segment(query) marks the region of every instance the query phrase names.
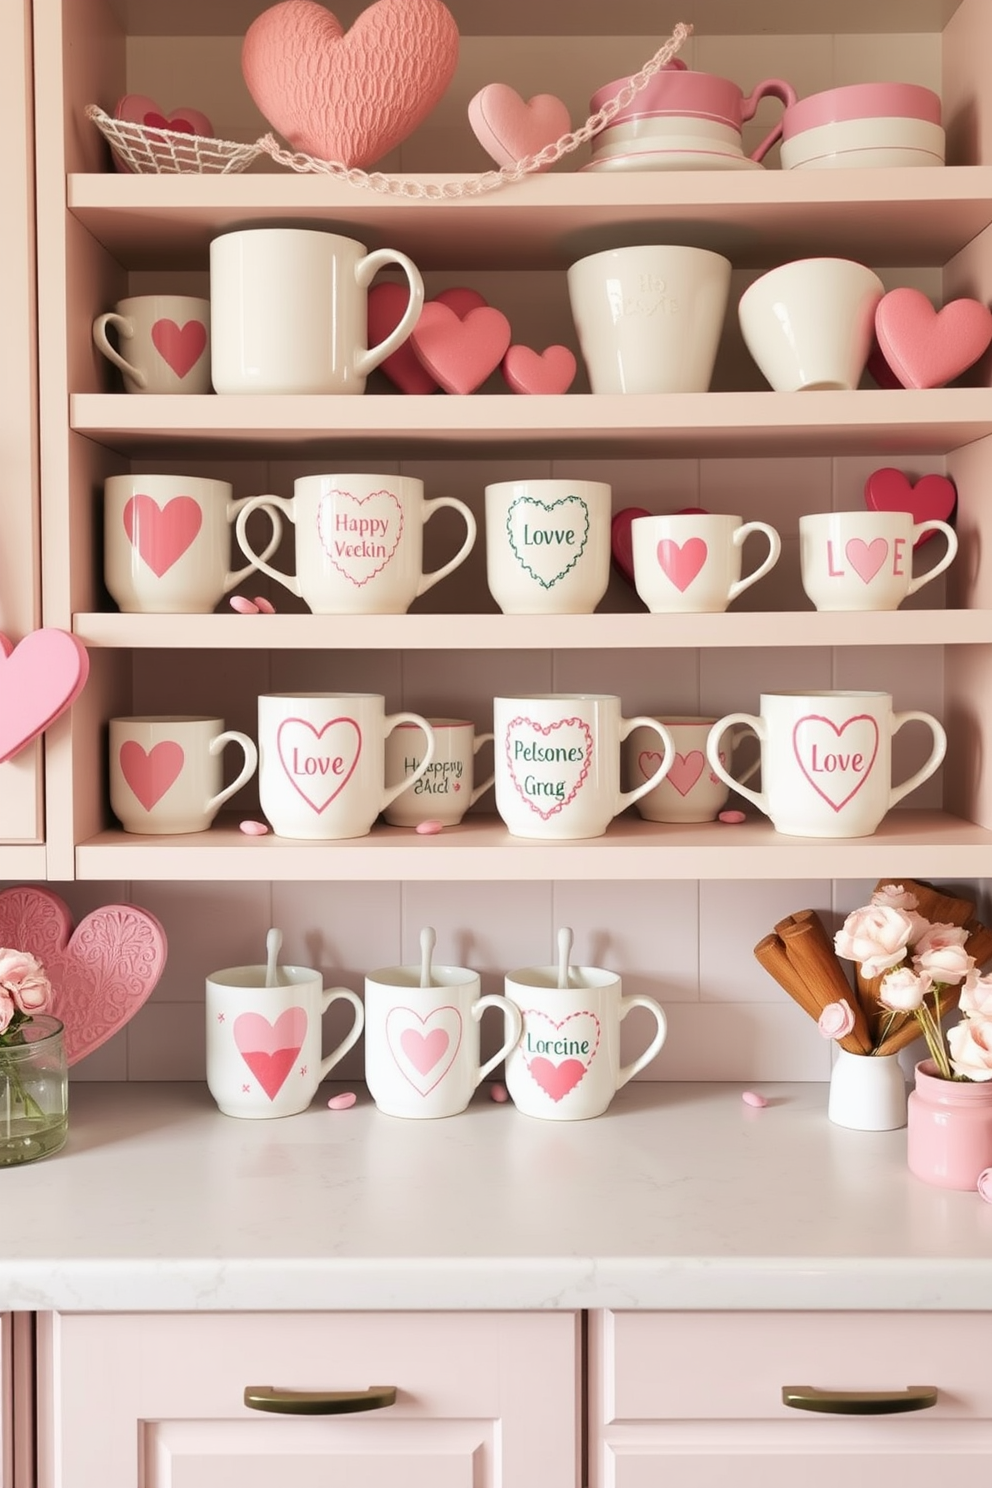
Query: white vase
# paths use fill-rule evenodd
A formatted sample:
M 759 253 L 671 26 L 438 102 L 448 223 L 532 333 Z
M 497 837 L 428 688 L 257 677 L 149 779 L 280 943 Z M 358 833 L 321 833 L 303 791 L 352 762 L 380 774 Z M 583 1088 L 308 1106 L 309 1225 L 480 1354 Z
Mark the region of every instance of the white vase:
M 853 1129 L 871 1131 L 894 1130 L 905 1126 L 907 1121 L 907 1088 L 903 1071 L 895 1054 L 885 1056 L 852 1054 L 838 1046 L 830 1080 L 828 1107 L 828 1117 L 834 1124 Z

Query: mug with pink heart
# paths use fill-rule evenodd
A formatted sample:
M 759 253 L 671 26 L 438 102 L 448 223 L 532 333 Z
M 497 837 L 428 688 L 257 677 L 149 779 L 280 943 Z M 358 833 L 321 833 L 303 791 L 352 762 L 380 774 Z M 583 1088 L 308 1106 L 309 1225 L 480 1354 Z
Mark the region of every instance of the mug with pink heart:
M 212 392 L 210 373 L 210 302 L 205 299 L 180 295 L 139 295 L 119 300 L 112 311 L 99 315 L 93 322 L 92 335 L 97 348 L 121 371 L 125 392 L 139 394 L 204 394 Z M 108 332 L 113 329 L 118 345 L 112 344 Z
M 799 522 L 802 587 L 818 611 L 873 611 L 896 610 L 907 596 L 912 595 L 947 569 L 958 553 L 957 535 L 947 523 L 936 519 L 917 523 L 909 511 L 844 511 L 804 515 Z M 913 550 L 927 533 L 940 533 L 944 539 L 946 549 L 936 565 L 913 577 Z
M 637 593 L 652 613 L 721 613 L 741 593 L 767 574 L 779 559 L 781 548 L 779 533 L 765 522 L 744 522 L 740 516 L 696 512 L 636 517 L 630 522 L 634 578 Z M 749 535 L 761 534 L 769 547 L 764 559 L 747 575 L 742 576 L 742 549 Z
M 668 774 L 636 803 L 641 818 L 657 822 L 690 823 L 716 820 L 728 801 L 729 787 L 709 768 L 705 753 L 708 735 L 716 721 L 715 717 L 675 716 L 657 716 L 656 721 L 664 725 L 674 741 L 675 753 Z M 626 741 L 624 751 L 627 784 L 634 787 L 653 776 L 661 761 L 656 739 L 646 728 L 635 728 Z M 720 758 L 725 763 L 749 732 L 742 729 L 728 734 L 721 749 Z M 745 783 L 757 770 L 759 762 L 756 758 L 740 777 Z
M 112 809 L 126 832 L 153 835 L 175 835 L 207 831 L 221 806 L 254 775 L 258 758 L 255 744 L 245 733 L 225 730 L 223 719 L 194 716 L 151 715 L 113 718 L 109 724 L 110 756 L 110 799 Z M 223 786 L 223 753 L 229 743 L 238 745 L 243 753 L 243 764 L 233 781 Z

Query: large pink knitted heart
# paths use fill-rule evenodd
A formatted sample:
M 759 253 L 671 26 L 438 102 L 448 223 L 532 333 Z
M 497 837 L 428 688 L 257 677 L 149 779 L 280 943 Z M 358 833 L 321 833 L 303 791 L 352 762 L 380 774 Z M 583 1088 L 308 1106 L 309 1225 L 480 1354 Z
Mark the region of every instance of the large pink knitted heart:
M 919 290 L 903 287 L 885 294 L 877 306 L 875 327 L 878 344 L 888 366 L 904 387 L 917 389 L 941 387 L 952 381 L 979 359 L 992 341 L 992 312 L 981 301 L 965 298 L 954 300 L 937 312 L 927 297 Z
M 408 136 L 436 105 L 451 80 L 458 60 L 458 28 L 442 0 L 379 0 L 362 13 L 347 33 L 332 13 L 312 0 L 285 0 L 262 13 L 248 28 L 242 48 L 242 71 L 250 94 L 268 122 L 298 150 L 352 167 L 363 167 L 379 159 Z

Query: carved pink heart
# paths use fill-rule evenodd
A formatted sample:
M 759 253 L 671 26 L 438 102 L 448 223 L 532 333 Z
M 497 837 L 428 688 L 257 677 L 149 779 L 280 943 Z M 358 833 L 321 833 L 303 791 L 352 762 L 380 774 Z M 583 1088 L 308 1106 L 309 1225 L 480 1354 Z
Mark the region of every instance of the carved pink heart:
M 393 557 L 403 534 L 404 518 L 401 503 L 393 492 L 384 489 L 359 498 L 348 492 L 335 489 L 324 494 L 318 506 L 317 523 L 320 542 L 333 567 L 357 588 L 361 588 L 386 567 Z
M 184 750 L 177 741 L 162 740 L 147 752 L 137 740 L 127 740 L 121 746 L 119 753 L 119 765 L 125 781 L 146 811 L 151 811 L 180 776 L 185 760 Z
M 123 512 L 123 523 L 128 538 L 146 564 L 160 578 L 178 561 L 193 543 L 202 526 L 202 512 L 197 502 L 190 496 L 176 496 L 160 508 L 151 496 L 139 493 L 127 500 Z
M 534 395 L 558 395 L 566 393 L 576 376 L 576 360 L 569 348 L 554 344 L 539 353 L 524 345 L 512 345 L 507 350 L 501 365 L 504 380 L 515 393 Z
M 861 538 L 850 538 L 845 546 L 845 555 L 851 567 L 866 585 L 877 575 L 885 562 L 888 552 L 888 543 L 886 539 L 879 537 L 867 543 Z
M 937 312 L 925 294 L 913 288 L 903 287 L 891 291 L 883 296 L 876 309 L 875 327 L 878 344 L 887 364 L 903 386 L 918 389 L 940 387 L 956 378 L 979 359 L 992 341 L 992 313 L 985 304 L 975 299 L 963 298 L 950 302 Z
M 248 90 L 267 121 L 297 149 L 323 159 L 360 167 L 374 162 L 409 136 L 439 101 L 453 76 L 458 58 L 459 37 L 456 22 L 440 0 L 381 0 L 362 11 L 347 34 L 333 13 L 310 0 L 286 0 L 267 9 L 247 28 L 240 61 Z
M 592 733 L 587 723 L 576 716 L 542 725 L 525 716 L 518 716 L 508 723 L 505 739 L 505 751 L 511 780 L 517 793 L 527 806 L 545 821 L 558 814 L 574 800 L 589 774 L 593 755 Z M 551 762 L 535 761 L 535 746 L 542 738 L 567 751 L 569 759 Z
M 132 905 L 111 904 L 86 915 L 73 934 L 71 913 L 65 903 L 47 888 L 17 887 L 0 892 L 0 944 L 28 951 L 42 961 L 53 987 L 52 1012 L 65 1023 L 65 1045 L 70 1066 L 103 1044 L 132 1018 L 152 992 L 164 969 L 168 949 L 164 929 L 153 915 Z
M 27 634 L 15 647 L 6 635 L 0 634 L 0 762 L 10 759 L 30 743 L 71 706 L 85 685 L 89 671 L 88 653 L 83 643 L 70 633 L 56 628 L 46 627 Z
M 585 1010 L 574 1013 L 559 1021 L 535 1009 L 523 1010 L 524 1036 L 517 1049 L 538 1051 L 524 1056 L 527 1067 L 536 1084 L 557 1104 L 580 1083 L 596 1055 L 601 1038 L 601 1025 L 596 1014 Z M 553 1046 L 567 1042 L 568 1050 L 564 1057 L 555 1062 Z M 580 1054 L 575 1048 L 584 1044 L 586 1048 Z
M 651 515 L 646 509 L 633 507 L 622 509 L 615 514 L 611 523 L 611 545 L 613 565 L 629 585 L 634 586 L 634 576 L 631 523 L 634 519 Z
M 421 1095 L 426 1097 L 439 1085 L 453 1064 L 462 1040 L 462 1017 L 457 1007 L 446 1005 L 435 1008 L 424 1018 L 409 1006 L 393 1006 L 385 1018 L 386 1041 L 395 1064 L 401 1075 Z
M 793 731 L 793 751 L 801 771 L 818 795 L 836 812 L 841 811 L 864 785 L 870 775 L 878 752 L 879 732 L 876 720 L 871 715 L 854 715 L 839 725 L 820 715 L 807 715 L 796 722 Z
M 233 1037 L 237 1049 L 270 1100 L 274 1100 L 284 1084 L 300 1053 L 307 1034 L 308 1016 L 305 1008 L 297 1006 L 285 1010 L 273 1024 L 258 1012 L 247 1012 L 237 1015 L 233 1025 Z
M 878 512 L 905 511 L 910 513 L 915 525 L 932 520 L 951 521 L 956 508 L 957 494 L 953 481 L 942 475 L 933 474 L 924 476 L 914 484 L 902 471 L 886 466 L 871 473 L 866 482 L 864 494 L 867 508 Z M 937 534 L 928 531 L 913 546 L 918 547 Z
M 462 318 L 448 305 L 433 300 L 425 305 L 409 339 L 416 356 L 446 392 L 467 395 L 480 386 L 500 365 L 510 344 L 511 330 L 506 316 L 493 307 L 483 306 L 472 309 Z
M 358 723 L 350 717 L 337 717 L 318 729 L 308 721 L 297 718 L 284 719 L 277 730 L 277 750 L 287 778 L 297 792 L 319 816 L 347 785 L 355 769 L 361 753 L 362 737 Z
M 693 750 L 685 755 L 676 753 L 671 767 L 666 778 L 681 796 L 686 796 L 701 777 L 705 766 L 705 758 L 701 750 Z M 657 765 L 661 763 L 661 756 L 656 754 Z
M 493 83 L 480 90 L 471 100 L 468 106 L 469 123 L 481 146 L 499 166 L 512 166 L 525 157 L 537 154 L 544 146 L 554 143 L 572 129 L 568 107 L 556 96 L 548 94 L 536 95 L 525 102 L 519 93 L 507 84 Z
M 685 592 L 701 571 L 706 561 L 708 550 L 705 540 L 694 536 L 681 545 L 670 539 L 663 539 L 657 546 L 657 557 L 661 569 L 680 592 Z
M 194 319 L 181 326 L 169 319 L 160 319 L 153 324 L 151 334 L 152 342 L 165 362 L 180 379 L 184 378 L 195 365 L 206 348 L 207 334 L 205 324 Z

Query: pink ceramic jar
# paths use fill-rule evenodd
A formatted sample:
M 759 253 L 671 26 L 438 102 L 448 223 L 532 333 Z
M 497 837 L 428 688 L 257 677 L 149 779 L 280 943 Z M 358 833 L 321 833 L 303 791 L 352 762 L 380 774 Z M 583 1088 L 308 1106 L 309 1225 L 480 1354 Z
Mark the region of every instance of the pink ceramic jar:
M 975 1190 L 980 1173 L 992 1165 L 992 1081 L 980 1082 L 946 1080 L 940 1077 L 932 1061 L 926 1060 L 915 1067 L 915 1088 L 908 1098 L 908 1166 L 915 1176 L 933 1185 L 962 1190 Z

